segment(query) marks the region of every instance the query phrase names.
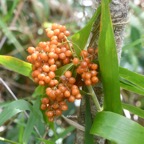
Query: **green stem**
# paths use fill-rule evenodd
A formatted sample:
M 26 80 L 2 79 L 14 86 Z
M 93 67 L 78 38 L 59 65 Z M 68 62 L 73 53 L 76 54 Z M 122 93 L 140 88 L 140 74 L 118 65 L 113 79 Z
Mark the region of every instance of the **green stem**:
M 7 142 L 13 144 L 19 144 L 15 142 L 4 138 L 2 137 L 0 137 L 0 141 L 2 141 Z
M 97 111 L 102 111 L 102 109 L 100 105 L 96 95 L 92 87 L 93 86 L 87 86 L 89 92 L 92 97 L 93 100 L 96 107 Z

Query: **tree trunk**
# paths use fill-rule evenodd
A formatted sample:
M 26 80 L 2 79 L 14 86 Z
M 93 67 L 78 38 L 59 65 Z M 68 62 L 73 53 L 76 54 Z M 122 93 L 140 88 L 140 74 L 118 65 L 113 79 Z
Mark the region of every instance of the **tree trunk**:
M 129 0 L 112 0 L 112 2 L 110 4 L 111 15 L 114 29 L 115 39 L 116 40 L 118 59 L 120 63 L 120 60 L 122 48 L 122 44 L 123 42 L 125 25 L 127 24 L 128 20 L 127 15 L 128 17 L 128 8 Z M 97 20 L 93 26 L 93 29 L 91 33 L 90 44 L 88 45 L 94 47 L 92 48 L 97 48 L 98 43 L 98 34 L 96 34 L 96 31 L 98 27 L 97 26 L 99 23 L 99 19 L 98 22 Z M 81 125 L 85 126 L 85 99 L 83 98 L 81 102 L 81 104 L 78 119 L 78 123 Z M 103 94 L 102 85 L 100 81 L 99 84 L 94 87 L 95 92 L 101 105 L 102 105 L 103 101 Z M 75 144 L 84 144 L 84 132 L 80 130 L 77 130 Z M 96 115 L 97 111 L 95 107 L 92 99 L 90 97 L 90 101 L 92 118 Z M 106 142 L 103 138 L 97 137 L 95 137 L 95 143 L 98 144 L 106 144 Z M 100 3 L 100 0 L 93 0 L 95 5 L 94 6 L 95 9 L 97 9 Z

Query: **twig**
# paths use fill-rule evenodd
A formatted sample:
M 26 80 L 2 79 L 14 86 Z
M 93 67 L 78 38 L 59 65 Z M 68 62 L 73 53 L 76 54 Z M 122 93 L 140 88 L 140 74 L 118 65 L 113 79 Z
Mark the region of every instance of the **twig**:
M 12 95 L 13 99 L 18 100 L 18 99 L 9 87 L 5 82 L 6 81 L 2 81 L 4 80 L 0 77 L 0 81 L 5 87 L 11 95 Z M 34 128 L 39 137 L 42 138 L 42 137 L 39 132 L 36 126 L 34 126 Z M 24 111 L 24 115 L 25 114 L 28 119 L 29 117 L 28 113 Z
M 97 110 L 98 111 L 102 111 L 102 109 L 97 98 L 95 93 L 92 87 L 93 86 L 89 86 L 86 88 L 88 88 L 90 95 L 91 95 Z
M 69 119 L 63 115 L 62 114 L 62 118 L 69 124 L 73 126 L 77 129 L 82 130 L 80 131 L 85 131 L 85 127 L 77 123 L 76 122 Z

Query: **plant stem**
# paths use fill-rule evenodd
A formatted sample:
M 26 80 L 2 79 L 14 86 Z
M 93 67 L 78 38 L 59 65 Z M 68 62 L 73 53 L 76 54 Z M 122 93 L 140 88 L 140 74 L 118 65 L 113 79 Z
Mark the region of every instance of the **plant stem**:
M 97 110 L 97 111 L 101 112 L 99 111 L 102 111 L 102 109 L 100 105 L 96 95 L 92 87 L 93 86 L 89 86 L 87 87 L 90 94 L 91 95 Z
M 2 137 L 0 137 L 0 141 L 2 141 L 7 142 L 13 144 L 19 144 L 15 142 L 4 138 Z

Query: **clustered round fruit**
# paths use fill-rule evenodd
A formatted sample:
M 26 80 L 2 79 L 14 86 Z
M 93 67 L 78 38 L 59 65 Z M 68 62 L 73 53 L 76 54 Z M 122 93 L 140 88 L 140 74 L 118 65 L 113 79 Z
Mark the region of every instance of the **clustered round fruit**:
M 51 27 L 46 29 L 46 33 L 49 39 L 48 41 L 44 42 L 39 42 L 39 44 L 35 47 L 29 47 L 28 50 L 29 56 L 27 56 L 27 60 L 32 64 L 32 76 L 34 81 L 38 84 L 43 86 L 47 86 L 46 91 L 46 96 L 42 98 L 41 103 L 41 110 L 45 110 L 45 115 L 48 117 L 49 121 L 53 121 L 55 116 L 58 116 L 62 114 L 62 111 L 64 111 L 68 109 L 67 102 L 73 102 L 77 99 L 81 99 L 83 97 L 82 96 L 79 89 L 80 87 L 77 83 L 77 79 L 76 78 L 72 76 L 72 72 L 71 71 L 67 71 L 61 76 L 56 76 L 56 70 L 61 67 L 67 64 L 72 62 L 75 66 L 77 74 L 80 75 L 81 79 L 80 80 L 87 85 L 92 85 L 97 83 L 98 81 L 97 73 L 98 65 L 92 62 L 97 52 L 92 48 L 88 48 L 88 50 L 82 50 L 81 53 L 81 57 L 80 59 L 76 57 L 74 51 L 72 43 L 69 43 L 71 42 L 67 40 L 67 38 L 70 34 L 71 33 L 67 30 L 65 26 L 57 24 L 52 24 L 52 26 Z
M 66 101 L 70 102 L 74 102 L 76 98 L 77 99 L 81 99 L 82 98 L 82 94 L 81 96 L 79 89 L 77 85 L 75 85 L 76 80 L 73 76 L 72 78 L 72 73 L 71 71 L 67 71 L 60 77 L 60 81 L 57 86 L 54 87 L 50 87 L 46 88 L 46 93 L 48 96 L 48 98 L 46 98 L 46 97 L 42 99 L 41 109 L 46 111 L 45 113 L 49 120 L 49 121 L 53 121 L 55 116 L 58 116 L 62 114 L 62 111 L 64 111 L 68 109 L 68 107 Z
M 88 50 L 82 50 L 81 53 L 82 58 L 81 62 L 78 58 L 74 58 L 73 60 L 73 64 L 76 65 L 78 65 L 79 63 L 79 65 L 76 70 L 78 74 L 80 74 L 82 78 L 82 79 L 87 86 L 96 84 L 99 80 L 98 81 L 97 73 L 98 65 L 92 62 L 92 61 L 97 53 L 97 51 L 96 51 L 92 48 L 88 48 Z

